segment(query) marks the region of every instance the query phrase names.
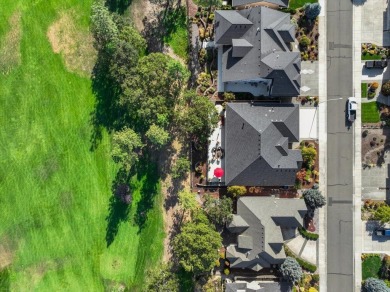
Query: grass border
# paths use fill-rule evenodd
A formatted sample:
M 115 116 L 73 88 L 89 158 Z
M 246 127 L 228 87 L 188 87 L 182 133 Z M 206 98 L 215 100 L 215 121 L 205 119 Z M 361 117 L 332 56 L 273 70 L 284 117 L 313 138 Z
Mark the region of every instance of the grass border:
M 303 269 L 308 271 L 312 273 L 316 273 L 315 272 L 317 269 L 318 268 L 314 265 L 302 259 L 297 256 L 288 248 L 286 244 L 284 244 L 284 247 L 286 255 L 295 259 L 296 259 L 299 264 Z

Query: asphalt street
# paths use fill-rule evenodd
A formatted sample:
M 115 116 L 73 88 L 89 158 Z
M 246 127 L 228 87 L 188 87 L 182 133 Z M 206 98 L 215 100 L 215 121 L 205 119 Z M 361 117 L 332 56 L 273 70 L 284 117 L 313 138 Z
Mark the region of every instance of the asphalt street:
M 338 292 L 354 291 L 353 268 L 354 270 L 353 247 L 353 154 L 353 127 L 349 127 L 346 118 L 346 101 L 349 96 L 353 96 L 352 47 L 352 2 L 348 0 L 328 0 L 327 5 L 327 99 L 343 98 L 343 100 L 327 101 L 327 195 L 328 199 L 327 210 L 327 291 Z

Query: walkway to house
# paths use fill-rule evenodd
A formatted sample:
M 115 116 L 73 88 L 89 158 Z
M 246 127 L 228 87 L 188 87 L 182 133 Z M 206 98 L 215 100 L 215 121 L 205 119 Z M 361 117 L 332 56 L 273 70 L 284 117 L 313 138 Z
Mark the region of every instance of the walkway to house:
M 296 255 L 308 262 L 317 266 L 317 242 L 319 241 L 308 240 L 304 238 L 299 234 L 298 236 L 287 243 L 288 248 Z
M 319 81 L 318 76 L 318 61 L 310 62 L 312 61 L 302 61 L 301 64 L 301 82 L 300 95 L 303 96 L 318 96 Z

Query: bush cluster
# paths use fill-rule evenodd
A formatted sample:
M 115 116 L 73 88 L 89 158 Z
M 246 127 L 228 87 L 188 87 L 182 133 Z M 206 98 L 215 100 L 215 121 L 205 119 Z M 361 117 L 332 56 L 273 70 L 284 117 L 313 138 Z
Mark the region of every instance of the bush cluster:
M 304 228 L 303 227 L 299 227 L 298 230 L 301 235 L 305 238 L 309 240 L 313 240 L 316 241 L 318 239 L 319 235 L 315 233 L 312 233 L 308 231 Z
M 383 95 L 388 96 L 390 95 L 390 81 L 385 82 L 382 86 L 381 91 Z

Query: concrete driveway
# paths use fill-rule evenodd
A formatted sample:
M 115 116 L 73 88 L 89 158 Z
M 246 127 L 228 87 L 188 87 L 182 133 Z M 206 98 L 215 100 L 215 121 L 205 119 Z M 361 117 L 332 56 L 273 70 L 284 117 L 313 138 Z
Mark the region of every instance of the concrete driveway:
M 299 112 L 299 117 L 300 121 L 299 122 L 300 138 L 301 140 L 306 139 L 313 139 L 317 140 L 318 138 L 318 115 L 317 108 L 311 107 L 300 107 Z
M 301 82 L 300 95 L 303 96 L 318 96 L 318 89 L 319 85 L 318 76 L 318 61 L 310 62 L 312 61 L 302 61 L 301 64 Z
M 361 29 L 362 27 L 361 39 L 362 43 L 373 43 L 377 45 L 384 46 L 390 46 L 390 31 L 385 31 L 387 28 L 388 19 L 387 10 L 387 0 L 370 0 L 363 3 L 362 12 L 362 22 Z
M 364 66 L 364 62 L 362 62 L 361 67 L 362 76 L 361 79 L 362 82 L 367 81 L 371 82 L 376 81 L 380 83 L 381 84 L 383 80 L 390 80 L 390 68 L 388 67 L 387 67 L 383 69 L 368 69 Z
M 384 252 L 388 253 L 390 249 L 390 239 L 389 237 L 385 237 L 377 236 L 373 232 L 375 228 L 379 227 L 380 225 L 378 221 L 363 221 L 362 227 L 363 241 L 363 252 L 370 252 L 377 253 Z

